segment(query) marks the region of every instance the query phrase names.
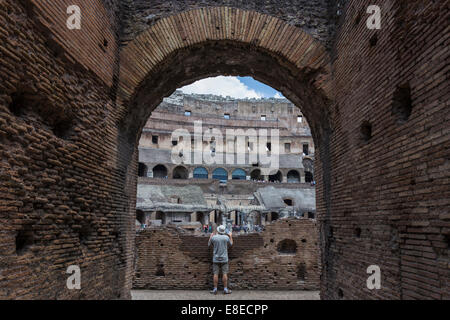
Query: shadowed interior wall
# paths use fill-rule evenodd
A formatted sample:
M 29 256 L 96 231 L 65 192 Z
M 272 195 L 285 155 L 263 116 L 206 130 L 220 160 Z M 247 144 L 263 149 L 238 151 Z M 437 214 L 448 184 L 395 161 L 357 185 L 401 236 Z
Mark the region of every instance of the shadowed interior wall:
M 316 155 L 317 207 L 322 257 L 321 297 L 325 299 L 429 298 L 449 299 L 450 192 L 448 174 L 450 167 L 448 65 L 448 5 L 446 1 L 382 1 L 382 30 L 367 30 L 366 25 L 368 0 L 352 0 L 343 9 L 333 47 L 317 44 L 321 40 L 296 30 L 286 14 L 266 26 L 256 4 L 254 13 L 242 15 L 248 24 L 240 24 L 243 34 L 262 34 L 274 26 L 290 32 L 283 39 L 266 37 L 266 44 L 279 40 L 282 48 L 306 63 L 300 71 L 284 60 L 260 49 L 261 42 L 255 37 L 253 42 L 211 42 L 186 46 L 177 57 L 163 37 L 156 42 L 145 42 L 143 53 L 157 52 L 161 61 L 166 52 L 174 64 L 176 76 L 162 72 L 151 74 L 143 68 L 142 78 L 126 89 L 130 95 L 138 92 L 143 79 L 156 84 L 146 97 L 156 106 L 164 96 L 172 93 L 174 83 L 184 84 L 204 75 L 183 66 L 200 61 L 208 52 L 220 55 L 225 47 L 242 62 L 223 58 L 216 63 L 236 63 L 235 68 L 251 75 L 253 69 L 241 61 L 271 68 L 272 76 L 265 78 L 287 92 L 300 91 L 288 97 L 303 110 L 315 133 Z M 68 16 L 62 1 L 31 1 L 3 0 L 0 6 L 0 298 L 76 299 L 81 298 L 129 298 L 133 272 L 135 212 L 139 130 L 125 130 L 123 124 L 134 122 L 130 108 L 142 106 L 121 98 L 119 67 L 137 74 L 134 63 L 140 66 L 149 62 L 131 55 L 123 62 L 118 50 L 119 34 L 134 34 L 121 31 L 118 16 L 134 15 L 131 0 L 118 1 L 78 0 L 83 10 L 82 31 L 67 32 L 65 21 Z M 371 292 L 366 288 L 367 266 L 380 265 L 382 274 L 382 288 Z M 66 269 L 69 265 L 80 265 L 82 273 L 82 290 L 68 290 Z M 203 22 L 217 34 L 223 34 L 228 24 L 215 25 L 216 19 L 203 20 L 197 15 L 195 22 Z M 178 31 L 193 30 L 187 14 L 176 17 Z M 260 22 L 259 29 L 248 29 L 254 18 Z M 150 22 L 149 28 L 158 27 L 161 20 Z M 154 7 L 148 13 L 153 14 L 159 7 Z M 305 102 L 297 97 L 309 97 Z
M 331 210 L 320 213 L 323 265 L 321 299 L 366 299 L 450 299 L 449 247 L 450 217 L 448 210 L 450 202 L 449 174 L 450 164 L 450 145 L 448 71 L 449 52 L 448 47 L 448 4 L 443 1 L 430 2 L 416 1 L 380 1 L 382 16 L 381 30 L 369 30 L 366 26 L 366 10 L 372 1 L 349 1 L 337 35 L 334 51 L 335 102 L 333 116 L 333 129 L 330 165 L 331 169 L 329 202 Z M 378 265 L 381 270 L 381 290 L 371 290 L 365 285 L 369 275 L 365 272 L 370 265 Z

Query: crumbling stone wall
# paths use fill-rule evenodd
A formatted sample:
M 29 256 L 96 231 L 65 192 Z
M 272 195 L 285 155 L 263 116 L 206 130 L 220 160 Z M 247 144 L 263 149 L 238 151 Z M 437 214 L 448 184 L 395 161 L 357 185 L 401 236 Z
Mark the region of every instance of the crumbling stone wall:
M 320 268 L 319 263 L 318 230 L 315 220 L 307 219 L 283 219 L 266 226 L 265 232 L 234 236 L 234 244 L 229 251 L 230 275 L 230 288 L 238 289 L 317 290 L 319 285 Z M 197 236 L 184 233 L 172 227 L 166 227 L 159 229 L 147 229 L 138 233 L 136 239 L 136 252 L 135 273 L 133 284 L 134 289 L 207 289 L 212 287 L 212 249 L 207 246 L 209 235 Z M 289 248 L 289 241 L 293 246 Z

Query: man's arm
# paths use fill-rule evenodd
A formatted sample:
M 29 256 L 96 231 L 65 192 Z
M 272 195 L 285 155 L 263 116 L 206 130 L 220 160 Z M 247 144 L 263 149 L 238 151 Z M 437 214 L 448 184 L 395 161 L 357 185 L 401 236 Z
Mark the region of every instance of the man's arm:
M 214 232 L 212 233 L 211 234 L 208 242 L 208 246 L 212 245 L 211 244 L 212 238 L 214 236 Z
M 230 245 L 234 245 L 233 244 L 232 232 L 229 232 L 228 234 L 230 242 Z

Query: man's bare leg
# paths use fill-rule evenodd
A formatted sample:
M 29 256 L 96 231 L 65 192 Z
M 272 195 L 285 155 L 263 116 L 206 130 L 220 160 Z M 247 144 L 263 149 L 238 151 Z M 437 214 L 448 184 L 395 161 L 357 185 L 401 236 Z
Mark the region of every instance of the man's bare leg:
M 231 292 L 231 290 L 229 290 L 227 285 L 228 283 L 228 278 L 227 274 L 223 274 L 223 278 L 222 278 L 224 286 L 224 293 L 226 294 L 230 294 Z
M 217 294 L 218 280 L 218 274 L 214 274 L 213 277 L 214 289 L 211 291 L 209 292 L 212 294 Z

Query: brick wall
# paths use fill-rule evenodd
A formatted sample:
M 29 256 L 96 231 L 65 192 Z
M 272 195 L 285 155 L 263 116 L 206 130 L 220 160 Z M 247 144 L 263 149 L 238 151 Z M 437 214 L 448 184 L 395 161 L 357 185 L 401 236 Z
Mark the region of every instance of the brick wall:
M 84 9 L 83 32 L 69 33 L 65 27 L 65 9 L 62 1 L 4 0 L 0 2 L 0 282 L 0 298 L 128 298 L 132 279 L 139 121 L 143 125 L 152 108 L 177 87 L 204 76 L 222 74 L 248 74 L 273 85 L 304 110 L 317 146 L 315 170 L 323 270 L 321 284 L 322 298 L 340 298 L 428 298 L 449 299 L 449 171 L 450 161 L 448 94 L 448 5 L 446 1 L 382 1 L 382 30 L 372 31 L 365 28 L 367 1 L 349 1 L 341 17 L 334 46 L 330 52 L 291 26 L 287 11 L 280 16 L 282 22 L 253 13 L 249 14 L 236 10 L 210 10 L 218 22 L 203 24 L 199 12 L 190 14 L 199 25 L 189 23 L 180 16 L 160 24 L 149 22 L 161 32 L 169 21 L 180 28 L 169 35 L 178 41 L 170 44 L 153 29 L 146 35 L 150 41 L 123 49 L 121 66 L 130 71 L 121 79 L 122 92 L 117 91 L 119 62 L 117 33 L 119 28 L 116 16 L 120 2 L 94 0 L 78 1 Z M 73 264 L 81 265 L 83 283 L 81 292 L 66 289 L 67 267 Z M 380 265 L 382 273 L 382 290 L 369 291 L 366 286 L 368 264 Z M 229 13 L 248 19 L 232 37 L 225 32 Z M 178 12 L 189 6 L 162 13 L 162 2 L 154 2 L 156 7 L 145 7 L 138 19 L 148 14 Z M 123 17 L 133 17 L 133 0 L 120 1 Z M 215 42 L 202 42 L 196 26 L 214 36 Z M 305 26 L 323 25 L 320 19 Z M 116 95 L 127 97 L 116 103 Z M 278 284 L 287 285 L 288 277 Z
M 265 232 L 245 235 L 234 236 L 234 244 L 229 251 L 230 267 L 230 287 L 236 289 L 247 289 L 314 290 L 318 289 L 320 271 L 319 263 L 318 232 L 316 222 L 310 219 L 289 219 L 277 221 L 267 226 Z M 132 287 L 139 289 L 207 289 L 212 287 L 212 249 L 207 246 L 209 236 L 196 236 L 183 233 L 174 228 L 166 227 L 159 229 L 149 229 L 139 232 L 136 239 L 136 251 L 135 274 Z M 287 239 L 294 241 L 297 248 L 296 253 L 280 253 L 278 249 L 280 242 Z
M 64 17 L 68 17 L 63 1 L 20 1 L 9 0 L 0 2 L 0 187 L 0 298 L 21 299 L 128 298 L 131 281 L 126 279 L 132 268 L 131 258 L 134 238 L 128 231 L 133 229 L 133 222 L 126 217 L 127 197 L 124 193 L 124 179 L 127 169 L 117 152 L 117 130 L 114 123 L 118 117 L 110 87 L 115 70 L 114 35 L 109 32 L 115 29 L 114 20 L 100 1 L 78 1 L 83 8 L 82 30 L 68 34 Z M 80 265 L 83 289 L 70 291 L 66 286 L 68 265 Z M 108 39 L 108 48 L 104 51 L 98 44 L 103 44 L 103 35 Z

